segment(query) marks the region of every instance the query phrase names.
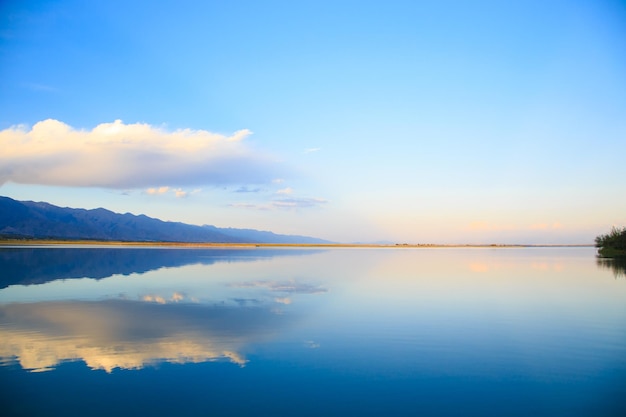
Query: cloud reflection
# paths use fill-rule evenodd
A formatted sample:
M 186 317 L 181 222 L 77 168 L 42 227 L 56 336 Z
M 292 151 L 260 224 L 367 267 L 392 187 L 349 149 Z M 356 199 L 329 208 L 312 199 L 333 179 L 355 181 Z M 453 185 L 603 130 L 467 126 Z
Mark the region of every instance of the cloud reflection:
M 233 287 L 246 288 L 264 288 L 271 291 L 287 293 L 288 294 L 311 294 L 324 293 L 328 291 L 327 289 L 314 285 L 306 283 L 298 282 L 294 280 L 284 281 L 266 281 L 260 280 L 258 281 L 244 282 L 232 285 Z
M 274 314 L 269 308 L 255 307 L 207 306 L 192 304 L 160 304 L 119 300 L 108 300 L 95 302 L 44 302 L 24 304 L 0 305 L 0 363 L 17 362 L 24 368 L 33 372 L 49 370 L 66 361 L 84 361 L 89 368 L 111 372 L 115 369 L 138 369 L 161 362 L 180 363 L 194 363 L 225 360 L 243 367 L 248 361 L 241 352 L 249 343 L 257 343 L 270 337 L 287 322 L 288 316 Z

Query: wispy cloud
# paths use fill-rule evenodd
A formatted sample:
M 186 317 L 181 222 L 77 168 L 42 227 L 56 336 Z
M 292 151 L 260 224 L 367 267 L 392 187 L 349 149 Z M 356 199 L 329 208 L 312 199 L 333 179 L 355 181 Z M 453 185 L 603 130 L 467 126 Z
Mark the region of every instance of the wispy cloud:
M 312 208 L 324 205 L 329 202 L 327 200 L 319 198 L 283 198 L 273 200 L 267 203 L 263 203 L 259 204 L 255 203 L 249 203 L 245 202 L 233 203 L 229 205 L 231 207 L 258 210 L 272 210 L 283 209 L 281 210 L 290 209 Z
M 326 204 L 328 201 L 323 199 L 317 198 L 286 198 L 284 199 L 275 200 L 272 202 L 272 206 L 278 208 L 306 208 L 315 207 Z
M 259 210 L 264 211 L 269 210 L 272 208 L 270 206 L 266 204 L 244 203 L 233 203 L 228 205 L 229 207 L 254 210 Z
M 157 187 L 149 188 L 144 192 L 149 195 L 163 195 L 169 193 L 174 194 L 178 198 L 185 198 L 190 195 L 195 194 L 201 191 L 201 189 L 195 189 L 191 191 L 183 190 L 182 188 L 178 188 L 174 189 L 167 186 L 163 186 L 161 187 Z
M 236 193 L 257 193 L 261 191 L 261 188 L 252 188 L 245 186 L 243 186 L 235 190 Z
M 293 189 L 289 187 L 282 189 L 276 191 L 276 194 L 288 195 L 293 193 Z
M 79 130 L 57 120 L 48 119 L 40 122 L 29 129 L 23 126 L 17 126 L 0 131 L 0 184 L 8 181 L 30 184 L 127 189 L 150 187 L 160 188 L 162 184 L 179 187 L 195 185 L 252 184 L 270 183 L 279 173 L 280 167 L 272 157 L 258 152 L 244 144 L 244 139 L 252 133 L 248 130 L 240 130 L 229 136 L 198 130 L 187 129 L 171 131 L 141 123 L 126 124 L 119 120 L 112 123 L 101 124 L 90 130 Z
M 321 150 L 321 148 L 306 148 L 304 151 L 304 153 L 310 153 L 317 152 Z
M 48 92 L 53 93 L 60 92 L 58 88 L 43 84 L 35 83 L 24 83 L 23 86 L 33 91 L 42 92 Z

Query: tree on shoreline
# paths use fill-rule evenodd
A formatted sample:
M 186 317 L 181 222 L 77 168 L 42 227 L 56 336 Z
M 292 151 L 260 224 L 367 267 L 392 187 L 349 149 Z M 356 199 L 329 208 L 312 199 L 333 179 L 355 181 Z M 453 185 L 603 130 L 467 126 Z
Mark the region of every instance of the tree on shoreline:
M 620 228 L 613 227 L 610 233 L 601 235 L 595 238 L 595 245 L 598 249 L 598 253 L 600 257 L 626 257 L 626 227 L 620 229 Z

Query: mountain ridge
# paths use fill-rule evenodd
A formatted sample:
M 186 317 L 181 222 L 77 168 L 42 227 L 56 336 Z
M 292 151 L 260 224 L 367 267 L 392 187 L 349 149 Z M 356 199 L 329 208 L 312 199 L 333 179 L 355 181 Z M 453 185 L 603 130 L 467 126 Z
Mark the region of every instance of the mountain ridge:
M 306 236 L 277 234 L 272 232 L 253 229 L 219 228 L 211 225 L 198 226 L 179 222 L 164 221 L 141 214 L 137 215 L 129 213 L 120 214 L 104 208 L 87 209 L 79 208 L 59 207 L 46 202 L 22 201 L 15 200 L 8 197 L 0 196 L 0 238 L 84 240 L 156 242 L 211 243 L 332 243 L 325 240 Z

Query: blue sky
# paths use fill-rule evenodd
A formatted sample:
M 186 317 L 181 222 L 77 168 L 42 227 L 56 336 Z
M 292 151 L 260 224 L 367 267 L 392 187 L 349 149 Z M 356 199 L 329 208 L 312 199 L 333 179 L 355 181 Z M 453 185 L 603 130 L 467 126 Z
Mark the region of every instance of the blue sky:
M 73 207 L 108 209 L 197 224 L 270 230 L 278 233 L 303 234 L 344 242 L 384 240 L 413 243 L 588 243 L 614 225 L 626 224 L 626 4 L 616 1 L 273 1 L 86 2 L 85 1 L 3 1 L 0 12 L 0 195 Z

